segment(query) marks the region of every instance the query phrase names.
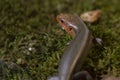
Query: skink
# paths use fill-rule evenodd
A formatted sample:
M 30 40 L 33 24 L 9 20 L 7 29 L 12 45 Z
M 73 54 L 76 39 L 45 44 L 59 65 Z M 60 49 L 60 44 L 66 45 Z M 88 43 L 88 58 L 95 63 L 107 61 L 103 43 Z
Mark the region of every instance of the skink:
M 68 46 L 65 51 L 61 59 L 60 66 L 59 65 L 59 69 L 58 73 L 59 71 L 58 77 L 54 78 L 53 79 L 53 80 L 74 80 L 74 75 L 79 72 L 84 61 L 85 60 L 88 53 L 87 52 L 89 49 L 91 45 L 93 38 L 93 37 L 90 31 L 86 26 L 82 20 L 81 19 L 81 18 L 76 15 L 68 14 L 61 14 L 57 16 L 57 20 L 63 29 L 71 35 L 73 36 L 73 40 L 72 41 Z M 52 79 L 51 77 L 51 80 L 52 80 Z
M 92 43 L 93 37 L 91 33 L 82 20 L 77 15 L 65 14 L 61 14 L 57 16 L 57 20 L 62 27 L 64 27 L 65 30 L 74 37 L 73 41 L 70 44 L 65 51 L 61 60 L 59 68 L 59 80 L 72 80 L 74 75 L 78 72 L 79 72 L 84 61 L 85 60 L 88 53 L 87 52 L 90 47 L 91 43 Z

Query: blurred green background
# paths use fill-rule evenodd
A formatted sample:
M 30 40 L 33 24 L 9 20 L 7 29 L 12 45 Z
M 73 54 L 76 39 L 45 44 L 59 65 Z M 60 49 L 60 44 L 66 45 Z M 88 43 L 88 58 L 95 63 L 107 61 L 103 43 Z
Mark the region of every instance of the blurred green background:
M 53 75 L 57 73 L 60 59 L 66 47 L 66 43 L 72 39 L 68 34 L 59 27 L 57 22 L 55 18 L 57 14 L 64 13 L 70 13 L 74 14 L 75 13 L 79 15 L 87 11 L 99 9 L 102 10 L 102 16 L 100 20 L 92 24 L 88 23 L 85 24 L 88 26 L 95 37 L 99 37 L 103 39 L 104 43 L 104 48 L 101 48 L 97 45 L 93 45 L 93 46 L 90 50 L 89 54 L 81 70 L 86 70 L 92 75 L 95 80 L 99 80 L 100 79 L 102 75 L 107 75 L 120 76 L 120 21 L 120 9 L 119 5 L 120 1 L 118 0 L 0 0 L 0 79 L 3 80 L 46 80 L 46 78 Z

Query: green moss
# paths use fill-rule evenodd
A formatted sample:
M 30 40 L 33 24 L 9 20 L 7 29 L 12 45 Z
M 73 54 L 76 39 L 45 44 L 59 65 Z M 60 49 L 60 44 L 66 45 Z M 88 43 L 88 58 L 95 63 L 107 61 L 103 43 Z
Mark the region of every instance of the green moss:
M 62 31 L 60 27 L 59 28 L 54 17 L 60 13 L 75 13 L 79 15 L 84 12 L 90 10 L 101 9 L 103 13 L 101 19 L 97 22 L 93 24 L 87 23 L 86 22 L 87 25 L 90 29 L 95 37 L 99 37 L 103 39 L 104 43 L 104 47 L 102 48 L 98 47 L 98 45 L 95 45 L 91 48 L 90 53 L 84 64 L 82 69 L 84 69 L 90 72 L 95 78 L 96 79 L 103 75 L 107 74 L 111 75 L 120 76 L 120 67 L 119 69 L 120 61 L 120 44 L 120 36 L 119 38 L 120 30 L 120 17 L 119 19 L 120 13 L 119 0 L 110 0 L 112 1 L 106 0 L 84 0 L 75 0 L 77 1 L 69 0 L 17 0 L 0 0 L 0 39 L 0 58 L 1 60 L 0 65 L 0 69 L 3 71 L 0 71 L 0 79 L 6 80 L 22 80 L 20 79 L 29 80 L 46 80 L 47 77 L 52 76 L 52 75 L 57 73 L 58 68 L 58 64 L 66 46 L 66 43 L 71 40 L 71 38 L 66 32 Z M 17 66 L 17 71 L 13 69 L 10 67 L 12 63 L 16 64 L 18 67 Z M 5 66 L 6 67 L 1 67 L 1 66 Z

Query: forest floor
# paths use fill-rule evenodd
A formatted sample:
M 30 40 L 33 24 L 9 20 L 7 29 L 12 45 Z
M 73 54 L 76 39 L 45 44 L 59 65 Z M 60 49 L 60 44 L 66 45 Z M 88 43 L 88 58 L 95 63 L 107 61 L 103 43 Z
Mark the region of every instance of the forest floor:
M 92 23 L 86 23 L 86 24 L 90 29 L 93 35 L 102 39 L 104 44 L 104 48 L 101 48 L 97 45 L 93 45 L 93 46 L 90 50 L 89 54 L 81 70 L 85 70 L 89 72 L 93 77 L 95 80 L 99 80 L 103 74 L 104 75 L 120 76 L 120 9 L 119 5 L 120 1 L 118 0 L 110 0 L 112 1 L 106 0 L 0 0 L 0 55 L 0 79 L 5 80 L 45 80 L 50 76 L 54 75 L 58 72 L 58 68 L 59 62 L 64 51 L 66 47 L 66 43 L 73 39 L 68 34 L 59 27 L 57 22 L 55 18 L 57 14 L 64 13 L 68 13 L 75 14 L 79 15 L 87 11 L 95 10 L 98 9 L 102 10 L 102 16 L 99 21 L 96 22 L 91 24 Z

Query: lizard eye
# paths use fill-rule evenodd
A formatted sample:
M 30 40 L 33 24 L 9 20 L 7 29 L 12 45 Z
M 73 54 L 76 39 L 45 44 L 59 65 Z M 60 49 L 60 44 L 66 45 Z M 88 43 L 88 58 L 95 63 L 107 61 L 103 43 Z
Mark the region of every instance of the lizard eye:
M 61 19 L 60 22 L 63 23 L 64 23 L 64 20 Z

